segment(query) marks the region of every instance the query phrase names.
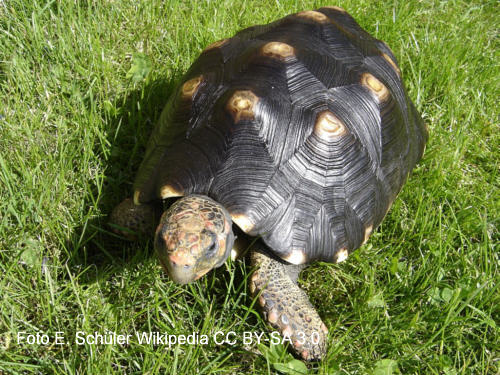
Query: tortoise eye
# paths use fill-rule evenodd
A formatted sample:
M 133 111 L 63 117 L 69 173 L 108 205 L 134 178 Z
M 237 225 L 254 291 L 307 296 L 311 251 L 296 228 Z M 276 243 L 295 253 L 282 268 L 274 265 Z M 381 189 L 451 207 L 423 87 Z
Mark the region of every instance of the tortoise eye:
M 217 247 L 217 242 L 215 241 L 213 242 L 212 242 L 209 248 L 208 247 L 208 251 L 211 253 L 213 252 L 217 249 L 218 245 Z
M 217 251 L 219 246 L 217 236 L 214 232 L 206 230 L 204 230 L 203 233 L 205 237 L 205 241 L 203 241 L 209 245 L 205 247 L 208 255 L 212 255 Z

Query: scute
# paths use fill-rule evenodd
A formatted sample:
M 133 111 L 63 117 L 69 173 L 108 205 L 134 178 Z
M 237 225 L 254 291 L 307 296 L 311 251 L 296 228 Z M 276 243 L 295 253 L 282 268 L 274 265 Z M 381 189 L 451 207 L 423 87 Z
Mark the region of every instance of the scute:
M 188 100 L 192 100 L 198 89 L 203 80 L 203 76 L 200 75 L 185 82 L 182 86 L 181 90 L 181 94 L 183 98 Z
M 337 138 L 346 134 L 346 130 L 345 126 L 332 112 L 328 111 L 324 111 L 318 115 L 313 131 L 318 137 L 327 142 L 336 140 Z
M 237 225 L 250 235 L 260 235 L 275 254 L 292 263 L 303 263 L 315 260 L 337 262 L 346 259 L 349 252 L 362 245 L 382 220 L 410 172 L 422 155 L 427 136 L 422 120 L 407 95 L 396 59 L 386 44 L 372 37 L 342 8 L 325 7 L 317 10 L 297 13 L 267 25 L 251 27 L 207 47 L 186 74 L 170 99 L 151 137 L 146 155 L 135 182 L 137 203 L 178 195 L 205 194 L 224 205 Z
M 316 22 L 325 23 L 329 21 L 328 17 L 326 16 L 322 13 L 315 11 L 304 11 L 296 14 L 296 16 L 308 19 Z
M 230 113 L 233 118 L 234 122 L 237 123 L 244 119 L 253 120 L 255 117 L 255 108 L 257 104 L 259 99 L 252 91 L 248 90 L 238 90 L 231 96 L 226 105 L 226 110 Z
M 264 45 L 261 50 L 263 55 L 271 57 L 280 59 L 284 59 L 288 57 L 294 56 L 295 52 L 293 48 L 289 45 L 285 43 L 277 42 L 269 42 Z

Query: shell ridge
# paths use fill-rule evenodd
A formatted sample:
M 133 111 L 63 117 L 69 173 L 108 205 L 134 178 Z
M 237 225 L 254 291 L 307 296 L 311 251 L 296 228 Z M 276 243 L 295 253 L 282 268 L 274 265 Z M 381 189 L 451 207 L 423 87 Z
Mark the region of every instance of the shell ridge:
M 329 109 L 344 122 L 350 133 L 352 133 L 363 148 L 366 149 L 372 165 L 373 172 L 380 166 L 382 157 L 382 143 L 380 134 L 381 128 L 381 124 L 380 111 L 368 92 L 365 92 L 359 84 L 353 84 L 348 86 L 338 87 L 328 90 L 331 98 Z M 352 107 L 356 107 L 356 111 L 352 111 Z

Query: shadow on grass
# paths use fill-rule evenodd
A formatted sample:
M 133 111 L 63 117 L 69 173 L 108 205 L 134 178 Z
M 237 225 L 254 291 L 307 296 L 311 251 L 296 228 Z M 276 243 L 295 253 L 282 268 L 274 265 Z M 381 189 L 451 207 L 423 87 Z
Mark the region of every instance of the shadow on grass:
M 107 138 L 102 143 L 97 143 L 94 152 L 101 155 L 105 149 L 109 154 L 103 156 L 107 163 L 101 186 L 92 185 L 85 197 L 85 207 L 89 207 L 87 215 L 66 244 L 68 258 L 68 266 L 75 271 L 86 269 L 80 280 L 85 283 L 91 283 L 112 273 L 118 272 L 123 268 L 137 264 L 152 255 L 152 239 L 145 238 L 135 242 L 128 241 L 113 233 L 108 223 L 109 215 L 113 208 L 125 198 L 132 196 L 132 184 L 143 157 L 149 137 L 160 114 L 174 88 L 178 77 L 149 81 L 139 87 L 128 90 L 125 96 L 113 102 L 104 100 L 102 117 L 105 121 Z
M 85 198 L 86 202 L 85 207 L 91 207 L 97 204 L 96 209 L 89 209 L 87 217 L 66 243 L 68 258 L 67 264 L 76 275 L 81 273 L 80 282 L 90 284 L 103 279 L 107 279 L 127 268 L 133 268 L 154 256 L 153 236 L 145 237 L 133 243 L 114 233 L 109 225 L 109 215 L 115 206 L 125 198 L 132 196 L 132 185 L 136 174 L 144 155 L 149 137 L 180 77 L 173 77 L 148 82 L 139 88 L 131 90 L 123 97 L 103 105 L 103 117 L 106 122 L 107 145 L 97 144 L 95 152 L 100 153 L 104 149 L 110 150 L 101 188 L 93 185 Z M 225 266 L 211 271 L 211 288 L 215 294 L 223 290 L 228 278 Z M 239 284 L 247 276 L 240 270 L 245 267 L 236 267 L 235 282 Z M 173 198 L 163 202 L 165 209 L 177 199 Z M 99 214 L 92 217 L 92 211 Z M 157 205 L 162 205 L 160 200 Z

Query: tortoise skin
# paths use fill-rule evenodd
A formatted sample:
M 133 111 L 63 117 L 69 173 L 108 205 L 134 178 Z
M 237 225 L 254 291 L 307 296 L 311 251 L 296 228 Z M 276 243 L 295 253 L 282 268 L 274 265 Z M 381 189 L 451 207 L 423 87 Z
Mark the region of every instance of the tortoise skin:
M 319 260 L 330 262 L 339 261 L 362 244 L 381 222 L 411 171 L 422 156 L 427 138 L 425 126 L 406 92 L 395 57 L 387 45 L 371 36 L 346 12 L 335 7 L 325 8 L 291 15 L 267 25 L 250 27 L 205 49 L 186 74 L 170 99 L 150 139 L 147 151 L 134 185 L 136 203 L 147 203 L 159 198 L 203 193 L 223 205 L 233 217 L 243 217 L 248 225 L 241 228 L 251 235 L 260 235 L 275 255 L 296 264 Z
M 208 198 L 192 195 L 186 199 L 175 202 L 161 217 L 155 237 L 158 242 L 155 247 L 159 260 L 163 267 L 176 282 L 183 284 L 191 281 L 191 273 L 196 274 L 198 279 L 214 267 L 219 267 L 229 255 L 234 243 L 234 236 L 231 231 L 232 225 L 231 218 L 217 205 Z M 214 263 L 214 259 L 222 259 L 219 263 Z M 171 266 L 178 269 L 172 271 Z M 203 253 L 203 257 L 198 256 Z

